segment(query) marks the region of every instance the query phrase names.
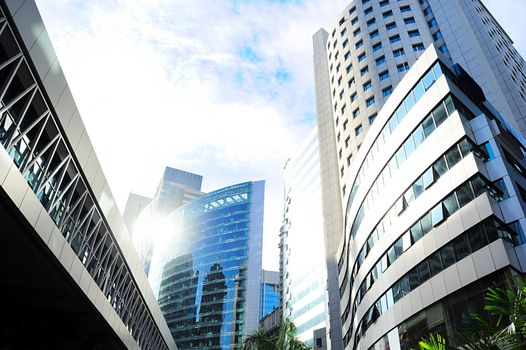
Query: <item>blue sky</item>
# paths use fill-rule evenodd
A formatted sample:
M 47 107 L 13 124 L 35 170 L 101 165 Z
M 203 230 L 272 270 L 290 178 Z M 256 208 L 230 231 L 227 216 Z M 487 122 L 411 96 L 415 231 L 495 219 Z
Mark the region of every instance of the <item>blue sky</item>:
M 278 269 L 277 243 L 283 204 L 282 172 L 286 160 L 315 124 L 315 108 L 311 40 L 312 34 L 322 26 L 329 29 L 349 0 L 111 0 L 36 0 L 76 101 L 115 197 L 122 209 L 130 191 L 148 196 L 152 195 L 166 165 L 201 174 L 204 178 L 203 189 L 209 191 L 239 182 L 263 179 L 267 181 L 264 242 L 264 267 Z M 519 15 L 526 12 L 526 1 L 500 0 L 485 0 L 486 4 L 514 40 L 522 54 L 526 55 L 526 40 Z

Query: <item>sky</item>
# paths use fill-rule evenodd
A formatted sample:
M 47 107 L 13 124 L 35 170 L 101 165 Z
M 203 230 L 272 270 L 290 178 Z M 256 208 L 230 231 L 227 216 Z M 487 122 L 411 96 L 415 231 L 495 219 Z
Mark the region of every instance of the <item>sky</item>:
M 312 55 L 312 35 L 321 27 L 330 28 L 349 1 L 344 0 L 36 0 L 38 6 L 74 97 L 114 196 L 122 212 L 129 192 L 152 197 L 165 165 L 203 175 L 203 191 L 207 192 L 244 181 L 266 180 L 263 262 L 263 268 L 277 270 L 279 261 L 277 244 L 283 206 L 283 166 L 316 123 Z M 483 0 L 486 5 L 514 41 L 521 54 L 526 57 L 526 37 L 520 16 L 526 12 L 526 0 Z

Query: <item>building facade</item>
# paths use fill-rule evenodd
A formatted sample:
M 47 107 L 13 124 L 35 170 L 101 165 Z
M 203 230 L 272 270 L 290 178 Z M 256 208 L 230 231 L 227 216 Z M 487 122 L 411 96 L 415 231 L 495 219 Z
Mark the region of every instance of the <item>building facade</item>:
M 21 1 L 0 1 L 0 187 L 0 220 L 2 224 L 0 263 L 0 306 L 1 348 L 32 348 L 177 349 L 134 250 L 112 194 L 48 35 L 34 1 Z
M 525 99 L 524 61 L 514 48 L 510 39 L 479 0 L 400 0 L 354 0 L 348 5 L 336 20 L 329 33 L 322 29 L 313 36 L 318 129 L 322 175 L 322 199 L 324 214 L 324 227 L 327 261 L 330 330 L 328 336 L 333 349 L 341 349 L 343 345 L 340 340 L 346 338 L 347 326 L 341 324 L 345 310 L 335 301 L 340 298 L 341 276 L 336 259 L 341 256 L 338 247 L 350 227 L 345 226 L 353 217 L 348 213 L 349 199 L 357 195 L 362 182 L 372 176 L 364 170 L 360 176 L 355 175 L 355 162 L 367 150 L 362 150 L 371 128 L 408 72 L 428 47 L 434 46 L 445 61 L 458 63 L 481 87 L 488 102 L 505 117 L 512 130 L 524 131 Z M 365 209 L 352 215 L 365 216 Z M 338 334 L 343 327 L 344 334 Z
M 259 306 L 260 314 L 260 319 L 261 319 L 276 309 L 278 309 L 280 304 L 280 290 L 279 271 L 262 270 L 262 279 L 260 293 L 260 308 Z
M 149 278 L 171 332 L 178 337 L 177 344 L 179 349 L 241 349 L 243 336 L 258 329 L 261 285 L 262 280 L 261 257 L 263 222 L 264 181 L 244 183 L 227 187 L 204 195 L 175 210 L 168 218 L 162 235 L 158 236 L 154 250 Z
M 326 279 L 325 258 L 319 249 L 324 246 L 323 222 L 321 199 L 320 171 L 317 130 L 313 129 L 299 148 L 295 155 L 288 160 L 284 169 L 285 189 L 283 245 L 284 249 L 283 268 L 283 307 L 284 317 L 293 321 L 297 328 L 298 338 L 310 346 L 314 345 L 313 330 L 326 327 L 326 309 L 325 304 Z

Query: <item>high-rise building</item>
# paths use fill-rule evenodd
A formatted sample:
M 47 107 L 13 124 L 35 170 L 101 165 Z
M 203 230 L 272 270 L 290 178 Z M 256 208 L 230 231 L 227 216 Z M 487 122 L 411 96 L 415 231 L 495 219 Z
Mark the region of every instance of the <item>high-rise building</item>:
M 202 195 L 201 188 L 202 180 L 202 176 L 174 168 L 166 167 L 153 199 L 151 199 L 131 193 L 126 204 L 123 215 L 134 245 L 139 255 L 139 258 L 145 272 L 148 276 L 153 250 L 153 246 L 157 235 L 163 231 L 166 219 L 175 209 Z
M 261 319 L 276 309 L 278 309 L 280 305 L 280 289 L 279 272 L 275 271 L 263 270 L 262 273 L 262 278 L 260 294 L 260 319 Z
M 171 332 L 178 337 L 176 342 L 179 349 L 241 349 L 243 336 L 258 329 L 262 275 L 262 249 L 264 182 L 256 181 L 230 186 L 204 195 L 176 209 L 165 221 L 161 234 L 157 236 L 152 258 L 149 278 Z
M 320 247 L 324 247 L 323 222 L 321 199 L 320 168 L 317 134 L 317 130 L 313 129 L 300 146 L 297 152 L 287 162 L 285 166 L 285 191 L 283 245 L 284 255 L 282 264 L 283 276 L 283 307 L 284 317 L 293 321 L 297 328 L 298 337 L 310 346 L 314 345 L 314 330 L 326 327 L 325 287 L 327 278 L 324 254 L 320 254 Z
M 437 130 L 447 129 L 454 135 L 465 135 L 475 147 L 487 141 L 498 143 L 513 143 L 516 150 L 523 142 L 519 131 L 525 132 L 526 102 L 525 62 L 513 47 L 511 40 L 479 0 L 377 0 L 354 0 L 346 7 L 329 33 L 322 29 L 313 36 L 318 127 L 324 220 L 325 246 L 327 257 L 330 332 L 329 337 L 332 349 L 351 348 L 365 349 L 374 344 L 373 340 L 389 324 L 392 328 L 404 321 L 419 322 L 395 311 L 396 322 L 376 321 L 379 316 L 375 308 L 367 308 L 368 315 L 363 322 L 364 304 L 375 305 L 376 289 L 386 287 L 394 277 L 378 277 L 378 268 L 387 269 L 390 260 L 377 265 L 377 259 L 388 253 L 403 228 L 397 223 L 406 212 L 399 211 L 392 223 L 390 217 L 385 225 L 381 219 L 392 205 L 404 205 L 391 198 L 408 190 L 406 181 L 417 181 L 424 171 L 455 147 L 454 142 L 442 140 L 432 147 L 433 141 L 414 139 L 413 130 L 421 122 L 431 123 L 427 118 L 432 111 L 444 117 L 437 95 L 441 95 L 448 118 L 451 105 L 457 110 L 464 107 L 476 117 L 461 117 L 462 123 L 455 128 L 440 120 L 431 122 Z M 498 225 L 502 227 L 523 217 L 522 204 L 515 202 L 518 198 L 511 195 L 497 204 L 492 204 L 492 213 L 501 220 Z M 418 239 L 405 237 L 416 247 L 403 246 L 412 260 L 397 268 L 399 273 L 409 273 L 417 263 L 428 264 L 432 251 Z M 435 227 L 444 227 L 455 221 L 455 215 L 479 217 L 477 221 L 464 226 L 462 232 L 477 227 L 486 227 L 485 215 L 461 207 L 458 215 L 452 213 Z M 429 305 L 430 296 L 415 292 L 419 297 L 405 297 L 393 307 L 404 304 L 403 311 L 416 312 Z M 517 174 L 493 170 L 494 163 L 488 161 L 477 168 L 489 183 L 503 177 L 515 178 Z M 480 120 L 485 118 L 493 133 L 479 136 Z M 456 185 L 451 183 L 449 187 L 444 185 L 462 207 Z M 447 247 L 456 235 L 450 232 L 448 241 L 437 240 L 436 248 Z M 467 273 L 461 259 L 455 262 L 461 280 Z M 381 234 L 369 236 L 377 224 L 382 226 Z M 390 342 L 391 348 L 406 347 L 407 342 L 396 345 L 393 337 Z M 506 132 L 495 131 L 494 123 L 506 126 Z M 416 184 L 413 197 L 420 196 L 421 185 Z M 459 147 L 466 147 L 460 136 L 455 141 Z M 435 197 L 428 210 L 438 203 L 440 194 Z M 482 283 L 482 273 L 470 282 Z M 408 145 L 404 152 L 397 153 L 406 140 Z M 418 210 L 423 216 L 427 206 L 422 204 Z M 432 67 L 441 60 L 442 71 Z M 473 250 L 467 261 L 481 253 Z M 381 235 L 379 248 L 371 249 Z M 469 283 L 462 282 L 468 289 L 457 293 L 469 293 Z M 519 209 L 510 210 L 511 201 Z M 408 122 L 406 116 L 414 116 L 413 122 Z M 406 201 L 417 201 L 408 194 Z M 520 236 L 519 224 L 514 231 Z M 458 84 L 464 84 L 459 94 Z M 517 153 L 519 164 L 523 156 Z M 451 288 L 447 294 L 456 295 Z M 438 185 L 428 190 L 434 192 Z M 480 193 L 474 193 L 479 201 Z M 513 180 L 514 185 L 522 180 Z M 388 118 L 394 113 L 399 116 Z

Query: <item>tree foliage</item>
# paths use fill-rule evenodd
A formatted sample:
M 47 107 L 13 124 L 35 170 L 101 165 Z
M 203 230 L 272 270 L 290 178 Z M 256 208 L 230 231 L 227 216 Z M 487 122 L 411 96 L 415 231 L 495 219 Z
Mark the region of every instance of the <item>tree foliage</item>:
M 247 336 L 243 343 L 243 350 L 310 350 L 310 348 L 296 337 L 297 329 L 293 322 L 286 318 L 280 326 L 279 334 L 275 337 L 271 337 L 265 334 L 263 330 L 258 330 Z

